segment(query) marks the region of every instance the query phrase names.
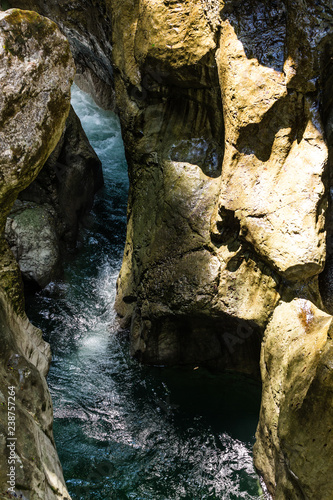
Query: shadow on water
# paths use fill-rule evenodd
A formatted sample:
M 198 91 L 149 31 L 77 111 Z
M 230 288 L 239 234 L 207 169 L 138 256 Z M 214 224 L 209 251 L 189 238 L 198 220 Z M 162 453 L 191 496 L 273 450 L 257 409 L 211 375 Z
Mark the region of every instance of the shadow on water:
M 105 185 L 81 234 L 81 246 L 76 258 L 66 265 L 64 279 L 47 287 L 27 300 L 28 315 L 44 332 L 52 347 L 53 359 L 48 379 L 54 406 L 54 433 L 68 488 L 73 500 L 142 499 L 146 500 L 211 499 L 259 499 L 258 479 L 253 466 L 251 453 L 260 405 L 260 386 L 239 376 L 211 374 L 199 367 L 165 369 L 141 366 L 129 356 L 127 333 L 118 331 L 114 310 L 115 284 L 120 267 L 125 238 L 128 179 L 119 123 L 115 115 L 99 110 L 86 95 L 74 88 L 73 103 L 92 144 L 103 162 Z

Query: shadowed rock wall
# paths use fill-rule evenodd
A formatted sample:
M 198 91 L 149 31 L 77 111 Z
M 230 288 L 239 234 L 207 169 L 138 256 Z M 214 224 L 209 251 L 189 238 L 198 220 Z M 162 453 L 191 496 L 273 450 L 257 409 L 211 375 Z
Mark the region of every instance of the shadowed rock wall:
M 104 56 L 110 61 L 112 39 L 112 73 L 129 167 L 130 184 L 127 241 L 118 286 L 116 307 L 123 324 L 131 327 L 131 352 L 144 362 L 156 364 L 198 363 L 221 369 L 234 369 L 259 377 L 259 359 L 264 392 L 255 450 L 255 463 L 275 499 L 330 499 L 333 490 L 332 467 L 332 335 L 331 331 L 332 293 L 331 237 L 332 91 L 332 66 L 333 14 L 330 0 L 264 1 L 217 1 L 107 0 L 96 7 L 94 2 L 66 3 L 68 17 L 50 3 L 50 14 L 70 33 L 77 60 L 90 69 L 104 83 L 107 79 L 99 71 L 112 75 Z M 105 50 L 87 34 L 90 20 L 81 14 L 86 6 L 91 9 L 93 19 L 98 12 L 101 40 L 108 39 Z
M 333 418 L 331 400 L 333 387 L 332 368 L 331 316 L 326 314 L 318 284 L 319 274 L 326 308 L 331 300 L 330 263 L 324 264 L 331 247 L 330 200 L 332 143 L 331 138 L 331 72 L 333 13 L 329 1 L 266 2 L 210 1 L 164 2 L 160 0 L 127 1 L 121 3 L 111 2 L 115 85 L 128 159 L 131 184 L 128 213 L 128 232 L 123 264 L 118 283 L 117 311 L 131 330 L 132 353 L 145 362 L 163 364 L 195 362 L 221 368 L 230 368 L 256 375 L 261 341 L 261 374 L 263 382 L 263 400 L 255 450 L 255 462 L 274 498 L 330 498 L 333 487 L 331 474 L 333 441 L 329 434 Z
M 56 147 L 51 154 L 36 179 L 24 190 L 20 193 L 7 220 L 5 234 L 6 238 L 15 257 L 19 264 L 23 277 L 27 286 L 43 287 L 61 275 L 64 256 L 75 250 L 78 236 L 79 224 L 86 213 L 91 209 L 96 191 L 103 186 L 103 178 L 101 162 L 92 148 L 77 116 L 71 107 L 62 136 Z
M 70 106 L 70 89 L 74 75 L 74 66 L 68 43 L 54 23 L 33 12 L 22 12 L 17 9 L 0 14 L 0 54 L 1 64 L 0 81 L 1 85 L 0 110 L 0 235 L 4 230 L 6 219 L 18 194 L 32 182 L 61 137 Z M 24 312 L 24 301 L 19 268 L 2 236 L 0 242 L 0 334 L 1 338 L 0 387 L 0 397 L 3 410 L 0 416 L 0 498 L 8 498 L 4 495 L 11 485 L 7 482 L 9 470 L 8 458 L 10 451 L 8 445 L 9 432 L 14 432 L 16 457 L 15 470 L 15 493 L 31 500 L 69 499 L 53 439 L 52 428 L 53 415 L 51 401 L 45 378 L 50 363 L 50 348 L 43 340 L 41 332 L 30 324 Z M 8 398 L 13 390 L 15 394 L 15 426 L 10 429 L 8 423 L 11 419 L 7 418 Z

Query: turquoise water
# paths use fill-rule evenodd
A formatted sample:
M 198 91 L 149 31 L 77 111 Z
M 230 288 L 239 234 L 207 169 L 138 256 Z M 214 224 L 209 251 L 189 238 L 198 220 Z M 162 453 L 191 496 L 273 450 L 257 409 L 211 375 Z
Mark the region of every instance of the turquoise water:
M 249 379 L 228 375 L 214 375 L 200 368 L 165 369 L 141 366 L 129 357 L 127 333 L 118 331 L 113 307 L 116 281 L 120 267 L 125 237 L 128 180 L 119 122 L 114 114 L 99 110 L 87 95 L 74 88 L 72 101 L 92 144 L 103 163 L 105 186 L 98 196 L 93 210 L 81 232 L 80 249 L 76 257 L 67 264 L 63 280 L 50 285 L 27 301 L 28 314 L 32 321 L 43 329 L 53 351 L 53 360 L 48 378 L 54 406 L 54 434 L 68 489 L 74 500 L 134 499 L 138 500 L 259 499 L 258 479 L 253 467 L 251 451 L 259 413 L 260 387 Z

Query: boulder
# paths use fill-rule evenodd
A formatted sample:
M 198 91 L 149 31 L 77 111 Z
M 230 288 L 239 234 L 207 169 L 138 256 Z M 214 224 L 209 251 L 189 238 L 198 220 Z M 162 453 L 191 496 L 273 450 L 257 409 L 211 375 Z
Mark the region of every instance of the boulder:
M 6 0 L 6 8 L 16 8 L 33 10 L 53 20 L 59 27 L 69 41 L 71 49 L 75 62 L 77 71 L 75 81 L 82 90 L 89 93 L 100 107 L 111 110 L 115 109 L 115 97 L 113 79 L 111 33 L 111 22 L 105 1 L 93 2 L 89 0 L 62 0 L 61 4 L 55 0 L 50 0 L 46 2 L 42 0 Z
M 277 499 L 309 499 L 328 500 L 332 498 L 333 478 L 331 473 L 333 449 L 333 318 L 319 309 L 309 300 L 297 298 L 289 302 L 282 302 L 276 309 L 265 333 L 261 356 L 261 370 L 263 382 L 263 390 L 261 410 L 254 451 L 256 467 L 263 476 L 271 494 Z
M 19 192 L 31 183 L 60 139 L 68 113 L 70 100 L 70 86 L 73 75 L 73 67 L 68 68 L 71 57 L 69 46 L 65 44 L 64 37 L 60 37 L 55 24 L 46 20 L 35 13 L 14 9 L 6 12 L 0 12 L 1 45 L 0 50 L 1 66 L 2 70 L 0 76 L 1 81 L 0 114 L 1 125 L 0 134 L 0 231 L 4 226 L 6 217 Z M 39 46 L 43 42 L 43 49 Z

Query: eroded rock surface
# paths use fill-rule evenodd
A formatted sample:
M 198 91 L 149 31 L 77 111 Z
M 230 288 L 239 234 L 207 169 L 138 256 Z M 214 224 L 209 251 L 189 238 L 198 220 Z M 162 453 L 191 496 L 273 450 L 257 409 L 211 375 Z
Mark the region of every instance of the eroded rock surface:
M 329 1 L 266 2 L 208 1 L 164 2 L 160 0 L 110 2 L 112 25 L 115 84 L 129 166 L 130 184 L 127 240 L 123 264 L 118 283 L 117 310 L 124 324 L 130 325 L 132 353 L 145 362 L 163 364 L 197 362 L 211 366 L 235 369 L 256 375 L 256 363 L 264 333 L 261 369 L 263 381 L 263 402 L 258 433 L 255 460 L 274 498 L 330 498 L 332 489 L 328 469 L 332 464 L 329 452 L 332 440 L 324 430 L 331 420 L 331 370 L 332 354 L 327 326 L 332 318 L 325 312 L 318 285 L 319 273 L 326 306 L 330 303 L 327 279 L 332 272 L 326 262 L 327 253 L 331 251 L 329 199 L 332 145 L 332 71 L 333 15 Z M 301 303 L 313 311 L 315 327 L 309 332 L 301 327 L 292 307 Z M 316 438 L 316 421 L 312 406 L 323 416 L 323 425 Z M 296 387 L 300 389 L 298 409 L 290 407 Z M 280 393 L 280 400 L 269 400 L 272 393 Z M 285 320 L 276 321 L 284 306 Z M 295 333 L 295 339 L 286 329 L 286 323 Z M 316 439 L 312 446 L 306 434 Z M 311 474 L 309 469 L 312 462 L 317 462 Z
M 129 166 L 130 185 L 127 241 L 118 286 L 116 307 L 124 325 L 131 325 L 131 352 L 145 362 L 163 364 L 194 362 L 224 369 L 234 369 L 258 376 L 260 344 L 263 399 L 254 460 L 274 498 L 331 499 L 332 439 L 329 433 L 332 421 L 332 376 L 331 317 L 324 309 L 332 313 L 332 256 L 332 212 L 329 199 L 332 165 L 333 14 L 330 0 L 283 2 L 196 0 L 168 2 L 160 0 L 107 0 L 94 9 L 96 2 L 65 2 L 66 17 L 53 2 L 31 2 L 35 9 L 47 9 L 71 38 L 78 64 L 93 70 L 96 79 L 112 86 L 109 44 L 104 51 L 84 9 L 99 16 L 100 39 L 111 41 L 114 81 Z M 86 35 L 89 25 L 95 35 Z
M 19 266 L 24 279 L 29 282 L 33 282 L 43 289 L 51 280 L 59 274 L 61 267 L 59 241 L 55 224 L 56 218 L 56 214 L 50 205 L 42 205 L 26 202 L 22 203 L 17 200 L 6 222 L 5 235 L 8 243 Z
M 132 350 L 142 361 L 154 363 L 194 362 L 195 356 L 206 365 L 233 368 L 257 375 L 260 344 L 260 330 L 278 299 L 278 279 L 263 261 L 259 263 L 252 249 L 242 244 L 239 238 L 239 223 L 232 212 L 225 214 L 227 222 L 225 234 L 213 240 L 211 236 L 210 220 L 214 217 L 221 190 L 221 169 L 224 153 L 224 134 L 223 103 L 215 55 L 218 45 L 218 9 L 211 10 L 202 2 L 167 4 L 161 1 L 134 3 L 112 4 L 115 76 L 116 90 L 129 162 L 130 187 L 128 221 L 128 234 L 123 265 L 118 283 L 117 310 L 127 324 L 131 319 Z M 172 331 L 173 341 L 169 342 L 167 331 Z M 130 36 L 125 26 L 133 26 Z M 244 328 L 247 334 L 239 337 Z
M 0 158 L 1 178 L 0 191 L 1 229 L 13 203 L 19 192 L 29 185 L 36 176 L 60 138 L 68 112 L 70 94 L 68 89 L 73 75 L 73 70 L 68 74 L 68 65 L 71 57 L 69 47 L 59 35 L 55 24 L 44 20 L 35 13 L 28 12 L 24 14 L 18 10 L 14 9 L 0 14 L 2 38 L 0 50 L 1 66 L 1 87 L 0 116 L 1 120 L 0 141 Z M 43 43 L 43 49 L 39 46 Z
M 24 190 L 20 193 L 17 201 L 7 219 L 5 234 L 7 240 L 19 264 L 25 281 L 33 286 L 43 287 L 60 275 L 62 271 L 61 261 L 68 251 L 73 251 L 76 247 L 78 237 L 79 225 L 83 218 L 92 207 L 95 193 L 103 184 L 103 178 L 101 162 L 92 148 L 77 116 L 71 107 L 64 131 L 56 147 L 49 157 L 36 179 Z
M 111 22 L 105 1 L 87 0 L 62 0 L 61 3 L 56 0 L 12 0 L 5 1 L 6 8 L 17 8 L 35 11 L 53 20 L 59 27 L 68 39 L 75 62 L 77 71 L 75 80 L 81 89 L 90 93 L 94 98 L 98 105 L 105 109 L 114 109 L 115 101 L 113 79 L 111 37 Z
M 7 217 L 18 194 L 34 179 L 61 137 L 70 106 L 70 89 L 74 75 L 74 66 L 68 43 L 54 23 L 33 12 L 11 11 L 0 12 L 0 56 L 1 60 L 0 81 L 1 85 L 0 110 L 0 235 L 3 231 Z M 50 348 L 42 339 L 41 332 L 32 326 L 25 315 L 23 295 L 19 268 L 5 240 L 0 238 L 0 316 L 1 350 L 0 384 L 1 400 L 6 405 L 9 386 L 14 386 L 16 394 L 16 450 L 18 457 L 16 463 L 16 493 L 32 500 L 59 499 L 69 498 L 63 478 L 52 435 L 52 406 L 45 379 L 50 361 Z M 9 486 L 8 481 L 7 445 L 8 431 L 6 411 L 2 411 L 0 418 L 0 494 L 2 499 Z
M 263 396 L 256 443 L 254 448 L 256 466 L 263 475 L 271 493 L 277 498 L 308 499 L 317 498 L 328 500 L 332 498 L 333 478 L 331 473 L 333 448 L 333 364 L 332 317 L 317 308 L 307 299 L 295 299 L 290 302 L 282 302 L 276 309 L 266 330 L 261 357 L 261 370 L 263 381 Z

